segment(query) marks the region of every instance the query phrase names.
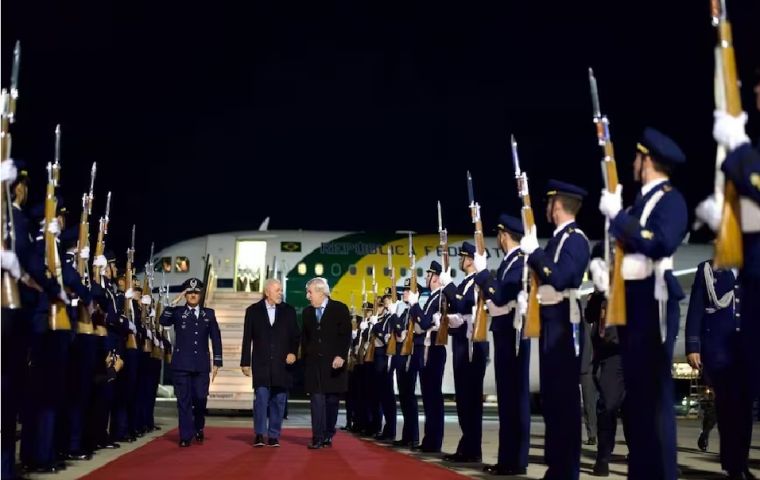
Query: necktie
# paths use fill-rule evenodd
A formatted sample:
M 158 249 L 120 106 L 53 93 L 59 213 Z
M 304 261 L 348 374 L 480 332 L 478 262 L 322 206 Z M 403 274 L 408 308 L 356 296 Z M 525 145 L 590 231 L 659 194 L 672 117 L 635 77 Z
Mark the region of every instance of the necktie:
M 191 311 L 193 316 L 197 321 L 198 317 L 198 314 L 196 308 L 191 308 Z
M 323 307 L 318 307 L 316 310 L 317 320 L 319 324 L 321 321 L 322 316 L 323 312 Z

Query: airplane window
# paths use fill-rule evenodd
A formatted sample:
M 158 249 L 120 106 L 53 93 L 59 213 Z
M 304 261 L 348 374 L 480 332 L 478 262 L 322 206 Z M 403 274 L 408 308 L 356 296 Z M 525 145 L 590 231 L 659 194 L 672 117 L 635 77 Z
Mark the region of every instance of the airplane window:
M 372 274 L 372 266 L 368 266 L 366 269 L 366 274 L 367 276 L 371 276 Z
M 350 265 L 349 268 L 349 273 L 353 276 L 355 276 L 357 273 L 357 269 L 356 265 Z
M 302 262 L 303 263 L 299 263 L 297 267 L 298 274 L 303 276 L 304 275 L 307 273 L 307 268 L 306 264 Z
M 406 276 L 408 272 L 407 268 L 403 267 L 402 266 L 400 270 L 400 274 L 403 278 L 404 277 Z
M 320 276 L 322 276 L 324 272 L 324 268 L 323 264 L 319 263 L 317 263 L 316 265 L 315 263 L 314 269 L 315 275 Z
M 452 278 L 456 278 L 457 274 L 457 270 L 453 268 L 451 270 L 451 276 Z
M 161 260 L 161 271 L 165 272 L 166 273 L 171 273 L 172 271 L 172 258 L 170 257 L 162 257 Z
M 385 267 L 383 270 L 384 274 L 384 276 L 389 277 L 391 276 L 391 272 L 389 268 Z
M 188 257 L 180 256 L 182 257 L 176 257 L 175 266 L 175 271 L 183 273 L 188 272 L 190 268 L 189 261 Z
M 342 272 L 340 264 L 334 262 L 331 266 L 330 272 L 332 276 L 338 277 L 340 276 Z
M 423 269 L 420 267 L 419 266 L 416 270 L 416 273 L 417 277 L 423 277 L 424 275 Z

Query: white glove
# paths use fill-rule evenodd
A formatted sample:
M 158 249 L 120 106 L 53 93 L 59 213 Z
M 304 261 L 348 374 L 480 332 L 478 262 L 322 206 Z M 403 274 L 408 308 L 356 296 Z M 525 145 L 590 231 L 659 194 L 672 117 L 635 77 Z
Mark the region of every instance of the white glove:
M 374 326 L 375 325 L 378 323 L 378 318 L 376 315 L 372 315 L 370 318 L 369 323 Z
M 396 307 L 395 312 L 397 316 L 401 317 L 406 310 L 407 309 L 407 305 L 402 301 L 398 301 Z
M 517 300 L 518 308 L 520 315 L 524 316 L 527 312 L 528 306 L 528 293 L 523 290 L 518 293 Z
M 474 264 L 475 268 L 478 273 L 486 269 L 487 267 L 487 254 L 485 254 L 485 253 L 481 255 L 476 252 L 474 256 Z
M 593 258 L 590 263 L 589 268 L 595 288 L 601 292 L 606 293 L 609 289 L 609 267 L 603 259 L 599 258 Z
M 143 295 L 140 300 L 143 305 L 150 305 L 152 302 L 152 297 L 149 295 Z
M 60 234 L 60 226 L 56 217 L 50 221 L 47 226 L 47 232 L 51 233 L 57 236 L 58 235 Z
M 747 116 L 746 112 L 742 112 L 737 118 L 724 111 L 716 110 L 714 113 L 715 122 L 714 120 L 713 135 L 714 139 L 730 151 L 749 141 L 748 137 L 745 130 L 745 126 L 747 121 Z
M 360 330 L 365 330 L 367 329 L 369 324 L 367 320 L 365 319 L 360 322 L 360 327 L 359 325 Z
M 390 333 L 385 333 L 383 339 L 384 337 L 384 343 L 386 343 L 386 345 L 389 341 L 391 336 Z
M 432 317 L 433 323 L 435 327 L 440 327 L 441 313 L 439 312 L 435 312 Z
M 452 281 L 451 273 L 450 272 L 450 268 L 448 268 L 439 275 L 439 280 L 442 286 L 444 287 L 451 283 Z
M 149 315 L 149 317 L 155 318 L 157 313 L 155 309 L 156 308 L 151 308 Z
M 535 250 L 539 248 L 539 244 L 537 238 L 536 228 L 534 224 L 528 234 L 524 235 L 520 242 L 520 249 L 527 255 L 532 254 Z
M 449 327 L 452 328 L 457 328 L 462 327 L 460 326 L 464 324 L 464 319 L 461 315 L 457 314 L 448 314 L 447 316 L 449 323 Z
M 93 266 L 97 267 L 104 268 L 107 266 L 107 260 L 105 256 L 104 255 L 100 255 L 96 257 L 95 258 L 93 262 Z
M 723 195 L 718 195 L 718 197 L 714 193 L 698 204 L 695 211 L 696 217 L 707 225 L 713 231 L 718 231 L 722 217 Z
M 89 259 L 90 255 L 90 248 L 88 247 L 84 247 L 80 250 L 79 254 L 80 258 L 85 259 Z
M 69 305 L 71 303 L 68 297 L 68 296 L 63 288 L 61 288 L 58 294 L 58 297 L 64 304 Z
M 7 270 L 13 278 L 20 279 L 21 275 L 21 271 L 20 266 L 17 255 L 14 251 L 10 250 L 1 250 L 2 256 L 0 260 L 3 269 Z
M 128 324 L 129 331 L 133 332 L 131 333 L 136 333 L 136 327 L 135 323 L 130 321 Z
M 17 177 L 17 169 L 12 159 L 1 161 L 0 166 L 0 181 L 10 183 L 14 182 Z
M 417 292 L 410 292 L 408 298 L 408 302 L 411 307 L 419 302 L 419 293 Z
M 352 340 L 355 340 L 358 334 L 359 333 L 355 330 L 352 330 Z
M 602 190 L 599 206 L 600 211 L 609 219 L 614 219 L 622 208 L 622 185 L 619 183 L 614 193 L 610 193 L 606 188 Z
M 125 293 L 125 297 L 128 299 L 132 299 L 134 296 L 134 291 L 132 288 L 128 288 Z

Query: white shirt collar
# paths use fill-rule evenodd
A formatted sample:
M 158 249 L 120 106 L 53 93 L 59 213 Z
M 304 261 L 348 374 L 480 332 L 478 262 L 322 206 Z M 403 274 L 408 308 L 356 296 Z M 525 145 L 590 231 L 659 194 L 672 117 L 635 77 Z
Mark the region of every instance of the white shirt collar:
M 566 226 L 574 222 L 575 222 L 575 218 L 572 219 L 567 221 L 561 224 L 554 230 L 553 235 L 554 236 L 558 235 L 558 233 L 562 231 Z
M 325 299 L 322 303 L 321 307 L 323 311 L 323 313 L 325 309 L 328 302 L 329 298 L 325 298 Z
M 519 244 L 518 246 L 514 247 L 506 252 L 506 253 L 503 258 L 503 261 L 507 261 L 505 260 L 516 251 L 520 249 L 520 248 Z
M 647 195 L 650 191 L 659 185 L 670 180 L 667 178 L 658 178 L 660 179 L 653 180 L 645 184 L 641 187 L 641 192 L 642 196 L 643 196 Z
M 265 304 L 266 308 L 271 309 L 272 309 L 276 308 L 276 304 L 270 304 L 267 299 L 264 299 Z

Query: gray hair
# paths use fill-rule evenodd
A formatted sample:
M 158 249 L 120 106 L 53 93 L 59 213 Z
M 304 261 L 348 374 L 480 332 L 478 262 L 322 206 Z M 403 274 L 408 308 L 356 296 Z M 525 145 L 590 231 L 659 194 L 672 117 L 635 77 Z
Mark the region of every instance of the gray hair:
M 330 288 L 328 283 L 326 279 L 322 277 L 316 277 L 306 282 L 306 288 L 313 287 L 316 291 L 321 292 L 328 297 L 330 293 Z
M 281 283 L 278 279 L 274 278 L 270 278 L 266 280 L 264 284 L 264 291 L 266 292 L 267 289 L 274 284 L 279 284 Z

